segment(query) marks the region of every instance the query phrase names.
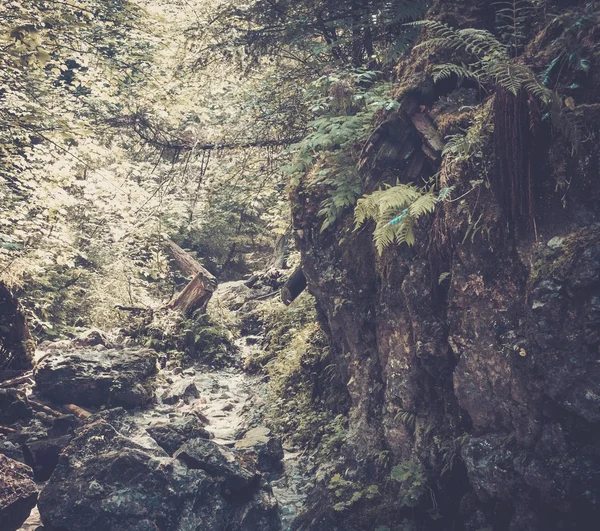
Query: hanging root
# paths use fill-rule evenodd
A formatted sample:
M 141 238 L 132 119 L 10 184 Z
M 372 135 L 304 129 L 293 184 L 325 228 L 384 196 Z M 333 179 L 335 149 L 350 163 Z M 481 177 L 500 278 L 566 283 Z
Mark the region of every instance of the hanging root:
M 528 94 L 524 91 L 520 91 L 517 96 L 504 89 L 500 89 L 496 95 L 494 111 L 495 116 L 494 133 L 494 143 L 496 175 L 493 181 L 496 196 L 507 218 L 509 232 L 513 235 L 522 228 L 533 234 L 535 226 L 535 208 L 532 167 L 533 135 L 530 125 L 532 117 L 528 102 Z

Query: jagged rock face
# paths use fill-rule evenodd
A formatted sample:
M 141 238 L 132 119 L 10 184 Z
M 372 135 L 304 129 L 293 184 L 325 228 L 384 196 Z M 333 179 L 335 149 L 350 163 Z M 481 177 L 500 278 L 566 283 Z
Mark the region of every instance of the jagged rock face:
M 81 406 L 98 407 L 105 405 L 132 408 L 146 404 L 154 399 L 153 382 L 157 369 L 156 365 L 157 357 L 153 350 L 127 349 L 85 349 L 51 352 L 39 362 L 35 375 L 35 380 L 39 392 L 48 399 L 60 404 L 73 403 Z
M 492 234 L 490 238 L 469 238 L 453 249 L 444 268 L 450 275 L 440 295 L 434 293 L 428 231 L 436 230 L 425 223 L 420 227 L 415 248 L 395 247 L 385 250 L 381 258 L 375 256 L 368 231 L 352 232 L 351 220 L 340 221 L 335 233 L 318 234 L 320 221 L 316 214 L 320 199 L 301 193 L 295 200 L 295 224 L 309 291 L 316 297 L 337 361 L 338 368 L 352 401 L 348 450 L 352 458 L 365 461 L 383 449 L 391 452 L 393 464 L 413 459 L 424 463 L 434 482 L 448 456 L 446 443 L 461 440 L 454 462 L 455 484 L 446 473 L 446 488 L 436 494 L 438 504 L 467 530 L 496 525 L 500 529 L 592 529 L 600 506 L 600 459 L 597 446 L 600 435 L 600 367 L 598 360 L 600 341 L 600 224 L 592 224 L 584 228 L 538 224 L 547 236 L 538 244 L 524 238 L 515 245 Z M 460 496 L 476 498 L 476 503 L 461 503 Z
M 40 496 L 39 508 L 44 526 L 51 531 L 66 529 L 70 531 L 107 531 L 144 530 L 177 531 L 278 529 L 277 506 L 268 492 L 261 489 L 259 484 L 248 485 L 244 500 L 231 505 L 221 494 L 223 484 L 218 467 L 210 472 L 186 466 L 181 460 L 166 457 L 164 453 L 140 446 L 117 432 L 114 427 L 102 420 L 96 420 L 82 428 L 61 455 L 58 466 Z
M 0 522 L 2 531 L 14 531 L 20 527 L 22 523 L 26 520 L 36 503 L 38 491 L 36 485 L 33 480 L 33 474 L 31 469 L 25 465 L 0 454 Z

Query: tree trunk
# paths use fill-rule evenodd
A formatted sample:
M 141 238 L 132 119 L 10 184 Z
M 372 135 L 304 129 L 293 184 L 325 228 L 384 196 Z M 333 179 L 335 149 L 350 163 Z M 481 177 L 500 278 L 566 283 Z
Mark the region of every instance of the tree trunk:
M 217 286 L 217 279 L 188 253 L 171 240 L 166 240 L 167 249 L 180 270 L 188 276 L 193 276 L 192 280 L 187 284 L 183 290 L 168 303 L 167 308 L 178 310 L 187 316 L 192 314 L 195 310 L 204 310 Z
M 268 265 L 267 269 L 283 269 L 287 268 L 286 263 L 289 252 L 289 244 L 292 239 L 292 229 L 291 224 L 283 235 L 282 233 L 278 238 L 275 244 L 275 248 L 270 262 Z
M 306 287 L 306 279 L 301 267 L 299 267 L 289 278 L 281 289 L 281 299 L 284 304 L 289 305 L 303 292 Z
M 0 283 L 0 369 L 27 370 L 33 368 L 33 354 L 35 350 L 35 345 L 25 318 L 21 308 L 17 300 L 10 291 L 4 284 Z

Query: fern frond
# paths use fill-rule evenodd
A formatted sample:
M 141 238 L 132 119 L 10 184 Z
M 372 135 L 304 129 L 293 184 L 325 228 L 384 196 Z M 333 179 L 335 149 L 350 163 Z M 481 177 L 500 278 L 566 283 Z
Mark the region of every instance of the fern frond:
M 449 78 L 454 75 L 459 79 L 471 79 L 479 82 L 479 76 L 473 71 L 463 66 L 451 63 L 444 63 L 446 64 L 435 65 L 433 72 L 433 79 L 436 83 L 441 80 Z
M 373 235 L 374 244 L 380 255 L 387 246 L 393 243 L 400 244 L 405 243 L 410 246 L 415 243 L 414 230 L 414 224 L 421 217 L 433 212 L 438 199 L 430 192 L 424 193 L 412 185 L 401 184 L 384 190 L 379 190 L 365 196 L 358 200 L 355 210 L 355 231 L 367 221 L 372 219 L 377 223 Z M 397 215 L 401 210 L 402 216 Z
M 427 214 L 431 214 L 434 210 L 437 202 L 437 198 L 431 193 L 424 194 L 411 204 L 408 210 L 410 216 L 416 220 L 422 216 Z

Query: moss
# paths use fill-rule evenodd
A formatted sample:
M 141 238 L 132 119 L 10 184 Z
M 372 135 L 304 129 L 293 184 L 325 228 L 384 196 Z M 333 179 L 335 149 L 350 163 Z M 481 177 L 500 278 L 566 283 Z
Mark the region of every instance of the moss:
M 598 226 L 592 226 L 570 234 L 562 239 L 562 242 L 558 242 L 555 248 L 545 246 L 538 254 L 530 272 L 529 283 L 530 286 L 542 279 L 549 277 L 559 282 L 565 281 L 568 277 L 575 263 L 589 246 L 600 244 L 600 231 Z
M 184 366 L 195 362 L 205 363 L 215 367 L 229 366 L 235 363 L 233 355 L 236 349 L 233 334 L 207 314 L 199 314 L 188 319 L 183 317 L 177 312 L 167 312 L 155 318 L 150 325 L 146 327 L 139 337 L 146 345 L 159 351 L 169 353 L 174 357 L 178 357 Z
M 329 390 L 328 384 L 334 376 L 333 366 L 329 361 L 329 351 L 326 337 L 318 323 L 314 298 L 306 291 L 288 307 L 277 301 L 265 302 L 244 319 L 252 323 L 262 322 L 264 336 L 259 349 L 254 349 L 245 361 L 247 370 L 269 374 L 269 403 L 266 422 L 271 429 L 285 438 L 289 443 L 302 448 L 315 450 L 316 457 L 323 460 L 339 451 L 345 440 L 347 419 L 344 415 L 332 413 L 321 401 L 321 395 Z

